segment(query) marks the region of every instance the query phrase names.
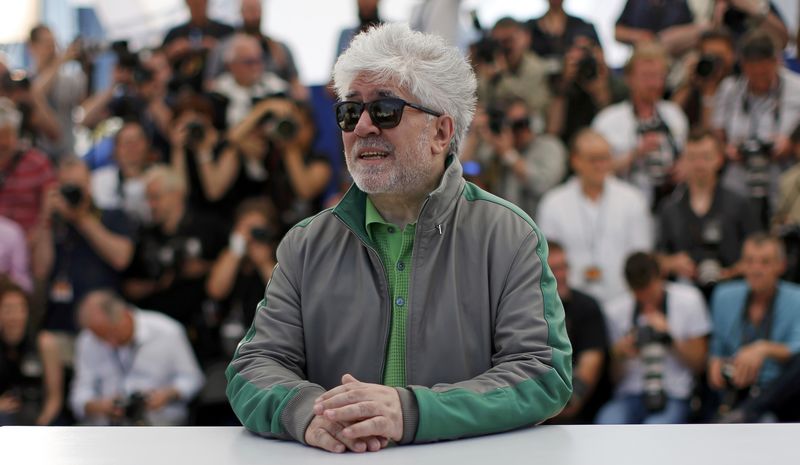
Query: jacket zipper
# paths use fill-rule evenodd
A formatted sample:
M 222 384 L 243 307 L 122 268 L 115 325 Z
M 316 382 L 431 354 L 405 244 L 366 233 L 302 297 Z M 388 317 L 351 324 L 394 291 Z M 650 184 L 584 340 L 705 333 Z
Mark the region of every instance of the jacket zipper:
M 337 218 L 377 259 L 380 264 L 384 280 L 386 291 L 386 300 L 388 305 L 388 309 L 386 322 L 383 341 L 383 355 L 380 364 L 380 383 L 383 384 L 386 357 L 386 353 L 388 346 L 388 342 L 391 325 L 392 313 L 392 308 L 391 295 L 389 295 L 389 280 L 385 265 L 382 260 L 378 251 L 360 237 L 350 225 L 336 213 L 333 213 Z

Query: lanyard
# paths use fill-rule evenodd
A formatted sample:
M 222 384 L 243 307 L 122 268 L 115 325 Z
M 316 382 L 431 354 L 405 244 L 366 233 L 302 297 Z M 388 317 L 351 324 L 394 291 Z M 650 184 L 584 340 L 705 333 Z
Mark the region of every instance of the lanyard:
M 587 235 L 586 241 L 589 248 L 593 266 L 597 266 L 598 262 L 598 246 L 604 230 L 606 215 L 606 204 L 608 196 L 606 192 L 609 186 L 605 185 L 602 192 L 596 219 L 590 223 L 590 218 L 593 212 L 591 208 L 591 200 L 584 196 L 578 185 L 579 193 L 580 218 L 583 224 L 583 234 Z
M 131 344 L 130 349 L 129 356 L 124 358 L 128 359 L 124 361 L 121 352 L 121 348 L 117 348 L 113 349 L 113 355 L 123 379 L 127 378 L 135 364 L 136 357 L 138 352 L 138 345 L 134 343 L 135 344 Z
M 779 290 L 777 288 L 775 293 L 770 301 L 763 319 L 760 324 L 756 327 L 751 324 L 748 318 L 748 310 L 752 301 L 752 293 L 749 293 L 746 300 L 744 310 L 742 314 L 741 337 L 741 341 L 740 346 L 747 345 L 757 340 L 769 340 L 771 335 L 771 331 L 774 318 L 774 306 Z

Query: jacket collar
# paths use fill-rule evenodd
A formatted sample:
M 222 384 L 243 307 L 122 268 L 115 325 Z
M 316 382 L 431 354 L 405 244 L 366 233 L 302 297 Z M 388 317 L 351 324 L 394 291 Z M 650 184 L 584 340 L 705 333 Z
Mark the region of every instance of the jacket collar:
M 420 215 L 417 221 L 417 231 L 436 228 L 444 223 L 447 217 L 455 207 L 456 201 L 460 195 L 465 183 L 462 174 L 462 167 L 457 157 L 451 154 L 447 158 L 445 162 L 447 166 L 437 188 L 428 195 L 425 201 Z M 373 244 L 366 230 L 365 223 L 367 194 L 360 190 L 354 183 L 333 210 L 333 214 L 346 224 L 350 229 L 366 243 Z

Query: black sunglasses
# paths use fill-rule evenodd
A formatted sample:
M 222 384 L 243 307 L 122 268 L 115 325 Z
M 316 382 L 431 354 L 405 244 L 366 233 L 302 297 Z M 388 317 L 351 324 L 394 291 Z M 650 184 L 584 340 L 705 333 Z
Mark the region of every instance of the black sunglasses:
M 336 103 L 334 107 L 336 115 L 337 122 L 341 130 L 345 132 L 352 132 L 355 128 L 360 118 L 362 113 L 365 109 L 369 115 L 373 124 L 381 129 L 388 129 L 396 127 L 400 124 L 405 106 L 410 107 L 437 117 L 442 116 L 442 113 L 436 111 L 417 104 L 407 102 L 399 98 L 382 98 L 369 102 L 347 101 Z

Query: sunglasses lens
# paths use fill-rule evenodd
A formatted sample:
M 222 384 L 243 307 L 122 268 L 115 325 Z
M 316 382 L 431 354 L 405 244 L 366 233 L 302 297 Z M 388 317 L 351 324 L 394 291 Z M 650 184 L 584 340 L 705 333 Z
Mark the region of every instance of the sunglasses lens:
M 397 99 L 381 99 L 372 102 L 369 109 L 370 117 L 375 125 L 382 129 L 388 129 L 398 126 L 401 120 L 405 103 L 401 100 Z
M 350 132 L 354 130 L 357 124 L 363 109 L 363 104 L 358 102 L 344 102 L 336 107 L 336 115 L 337 121 L 341 129 L 346 132 Z

